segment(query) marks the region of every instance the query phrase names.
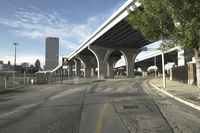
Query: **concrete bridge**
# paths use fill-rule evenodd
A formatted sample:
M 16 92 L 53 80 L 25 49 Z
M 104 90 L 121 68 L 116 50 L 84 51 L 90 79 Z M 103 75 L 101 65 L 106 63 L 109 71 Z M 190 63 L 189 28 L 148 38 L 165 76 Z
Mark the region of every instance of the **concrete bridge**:
M 91 77 L 95 75 L 95 70 L 97 70 L 98 79 L 105 78 L 110 78 L 114 77 L 114 67 L 116 63 L 121 57 L 123 55 L 125 59 L 126 67 L 126 76 L 130 78 L 134 77 L 134 67 L 141 67 L 145 72 L 151 63 L 153 66 L 152 58 L 144 59 L 141 61 L 136 60 L 137 55 L 140 53 L 143 47 L 151 43 L 143 36 L 142 36 L 140 32 L 132 29 L 131 25 L 127 22 L 128 12 L 129 9 L 133 10 L 132 8 L 133 0 L 128 0 L 106 21 L 84 42 L 80 46 L 80 47 L 71 53 L 68 57 L 63 60 L 63 64 L 54 69 L 51 73 L 54 75 L 64 75 L 69 77 L 73 75 L 73 69 L 75 69 L 75 75 L 80 77 L 81 73 L 81 64 L 83 65 L 84 77 Z M 162 73 L 161 60 L 160 56 L 157 54 L 157 65 L 159 69 L 160 73 Z M 166 53 L 166 60 L 173 60 L 173 58 L 170 58 Z M 65 67 L 67 69 L 62 69 Z
M 162 57 L 161 59 L 162 52 L 161 50 L 157 50 L 155 51 L 149 51 L 148 53 L 140 55 L 140 54 L 136 57 L 135 62 L 135 64 L 134 69 L 136 70 L 140 67 L 144 75 L 147 75 L 147 69 L 152 66 L 156 66 L 158 70 L 159 74 L 162 74 Z M 164 60 L 165 58 L 164 64 L 172 63 L 173 62 L 175 66 L 181 66 L 185 65 L 189 62 L 191 62 L 193 57 L 194 57 L 194 51 L 191 49 L 182 49 L 179 47 L 175 47 L 163 52 L 164 53 Z M 127 64 L 120 64 L 119 66 L 115 66 L 115 70 L 124 68 L 125 70 L 125 65 Z

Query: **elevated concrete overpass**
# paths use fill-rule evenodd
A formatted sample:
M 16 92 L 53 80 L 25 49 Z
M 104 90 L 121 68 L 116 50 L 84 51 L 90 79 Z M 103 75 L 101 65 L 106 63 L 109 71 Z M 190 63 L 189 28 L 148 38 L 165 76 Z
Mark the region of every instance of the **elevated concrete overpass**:
M 93 74 L 95 69 L 97 68 L 98 74 L 98 78 L 103 77 L 114 77 L 114 65 L 120 58 L 123 54 L 126 62 L 127 77 L 134 77 L 134 69 L 133 71 L 136 56 L 140 52 L 140 48 L 150 43 L 145 37 L 141 35 L 139 31 L 132 29 L 131 25 L 127 22 L 128 10 L 132 8 L 133 0 L 128 0 L 104 23 L 84 42 L 80 46 L 80 47 L 73 52 L 67 57 L 68 59 L 67 63 L 68 69 L 68 75 L 71 76 L 72 74 L 72 66 L 75 65 L 76 75 L 79 76 L 80 72 L 80 67 L 81 61 L 84 65 L 84 76 L 89 77 Z
M 141 68 L 142 71 L 146 73 L 148 68 L 151 66 L 156 66 L 158 69 L 158 71 L 161 75 L 163 71 L 162 68 L 162 52 L 161 50 L 157 50 L 143 56 L 138 56 L 138 58 L 136 58 L 135 65 L 135 69 L 140 68 Z M 176 47 L 174 48 L 173 48 L 169 50 L 164 52 L 164 61 L 165 59 L 164 63 L 165 65 L 170 62 L 174 62 L 176 66 L 177 64 L 178 66 L 178 62 L 180 62 L 181 58 L 178 58 L 178 55 L 180 48 Z
M 158 50 L 154 51 L 148 51 L 150 52 L 145 54 L 139 55 L 137 56 L 135 60 L 135 69 L 141 68 L 141 70 L 145 73 L 147 73 L 147 69 L 151 66 L 156 66 L 158 69 L 158 71 L 161 75 L 162 73 L 162 61 L 161 54 L 162 56 L 162 51 Z M 168 49 L 170 50 L 164 52 L 164 57 L 165 61 L 164 64 L 166 65 L 167 63 L 174 62 L 175 66 L 182 66 L 187 64 L 187 62 L 191 62 L 193 57 L 194 57 L 194 51 L 191 49 L 184 49 L 184 50 L 179 47 L 175 47 L 171 49 Z M 124 68 L 125 70 L 125 65 L 127 64 L 121 64 L 117 66 L 115 66 L 115 69 L 119 69 Z
M 161 75 L 163 71 L 162 70 L 162 52 L 161 50 L 157 50 L 155 51 L 150 51 L 144 52 L 138 55 L 135 60 L 135 65 L 133 69 L 137 70 L 139 68 L 141 69 L 144 75 L 148 74 L 147 73 L 148 68 L 152 66 L 156 66 L 158 69 L 158 71 Z M 164 52 L 164 57 L 165 61 L 164 63 L 165 65 L 170 62 L 174 62 L 177 66 L 178 64 L 178 52 L 179 48 L 178 47 L 174 47 L 176 48 L 173 48 L 169 50 Z M 124 71 L 126 68 L 125 69 L 126 64 L 120 64 L 115 66 L 115 70 L 119 70 L 118 69 L 121 71 Z M 120 70 L 123 69 L 124 69 L 124 70 Z
M 128 0 L 107 20 L 103 24 L 85 41 L 74 51 L 69 55 L 64 63 L 66 65 L 59 66 L 51 72 L 54 74 L 58 74 L 65 75 L 69 76 L 69 77 L 73 75 L 73 69 L 75 69 L 75 75 L 80 77 L 81 71 L 81 64 L 83 64 L 84 77 L 89 77 L 94 76 L 95 70 L 97 71 L 98 78 L 114 77 L 114 67 L 116 63 L 121 57 L 122 54 L 125 58 L 126 68 L 126 76 L 130 78 L 134 76 L 134 67 L 141 66 L 145 68 L 148 64 L 152 63 L 152 58 L 146 59 L 146 61 L 139 62 L 136 58 L 141 51 L 142 47 L 143 47 L 151 43 L 137 30 L 132 29 L 131 25 L 127 22 L 128 13 L 128 9 L 133 10 L 132 7 L 134 0 Z M 158 63 L 158 68 L 161 68 L 161 63 Z M 158 61 L 162 60 L 158 55 Z M 66 69 L 62 69 L 65 67 Z

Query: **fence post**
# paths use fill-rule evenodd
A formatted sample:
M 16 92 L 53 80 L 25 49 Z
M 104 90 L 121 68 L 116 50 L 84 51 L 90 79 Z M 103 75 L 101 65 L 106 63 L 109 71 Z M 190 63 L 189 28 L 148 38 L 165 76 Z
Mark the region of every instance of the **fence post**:
M 24 70 L 24 85 L 26 85 L 26 72 Z
M 61 76 L 59 74 L 59 84 L 61 84 Z
M 7 89 L 7 77 L 4 77 L 5 85 L 5 89 Z
M 37 85 L 37 79 L 35 75 L 35 85 Z

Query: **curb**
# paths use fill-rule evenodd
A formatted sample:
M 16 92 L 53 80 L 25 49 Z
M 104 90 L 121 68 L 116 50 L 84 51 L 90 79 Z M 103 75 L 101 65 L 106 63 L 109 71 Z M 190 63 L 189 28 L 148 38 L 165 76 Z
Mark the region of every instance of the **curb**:
M 197 110 L 200 111 L 200 106 L 194 104 L 188 101 L 182 99 L 166 91 L 161 89 L 155 85 L 150 81 L 149 81 L 152 86 L 159 91 L 174 99 L 184 104 Z

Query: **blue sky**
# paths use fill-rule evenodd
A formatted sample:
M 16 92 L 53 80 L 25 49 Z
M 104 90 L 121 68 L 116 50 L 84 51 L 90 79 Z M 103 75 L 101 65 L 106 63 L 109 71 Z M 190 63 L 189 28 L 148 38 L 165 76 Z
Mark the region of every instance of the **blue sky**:
M 34 63 L 36 59 L 40 60 L 42 65 L 44 65 L 45 43 L 45 36 L 54 36 L 60 38 L 60 54 L 66 56 L 75 49 L 87 38 L 115 11 L 126 1 L 124 0 L 60 0 L 1 0 L 0 9 L 0 60 L 3 60 L 6 64 L 9 59 L 13 65 L 14 58 L 14 49 L 13 42 L 17 42 L 20 44 L 17 48 L 17 64 L 24 62 Z

